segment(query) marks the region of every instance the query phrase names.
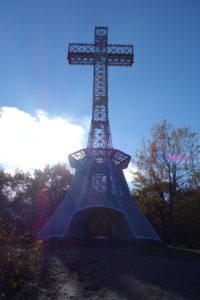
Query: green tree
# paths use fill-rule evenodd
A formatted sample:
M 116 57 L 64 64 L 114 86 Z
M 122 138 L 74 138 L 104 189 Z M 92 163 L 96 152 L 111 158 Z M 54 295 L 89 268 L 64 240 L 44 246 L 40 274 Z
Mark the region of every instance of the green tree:
M 66 165 L 62 164 L 58 164 L 51 166 L 47 165 L 43 170 L 35 170 L 34 176 L 30 190 L 31 197 L 34 201 L 35 212 L 34 215 L 34 231 L 38 231 L 46 222 L 53 213 L 58 206 L 62 201 L 69 188 L 71 182 L 73 177 Z
M 20 231 L 29 233 L 37 231 L 48 219 L 62 201 L 69 188 L 73 176 L 64 164 L 58 164 L 51 166 L 47 165 L 43 170 L 35 170 L 34 174 L 27 173 L 17 169 L 13 175 L 7 174 L 2 170 L 0 170 L 0 215 L 6 219 L 6 222 L 12 223 L 13 226 L 17 227 L 17 230 Z
M 162 230 L 166 240 L 170 243 L 174 244 L 176 242 L 174 218 L 174 209 L 176 205 L 176 200 L 180 192 L 186 189 L 198 188 L 199 181 L 196 175 L 200 169 L 200 146 L 198 143 L 198 134 L 193 132 L 188 128 L 176 128 L 171 124 L 165 120 L 153 126 L 151 133 L 151 140 L 143 141 L 141 149 L 137 152 L 135 162 L 137 167 L 137 171 L 134 175 L 135 190 L 134 193 L 138 201 L 138 204 L 157 220 L 160 218 L 162 226 Z
M 0 169 L 0 218 L 2 219 L 7 218 L 5 219 L 10 219 L 11 217 L 11 204 L 9 201 L 10 190 L 11 188 L 12 176 L 9 174 L 5 173 L 3 169 Z

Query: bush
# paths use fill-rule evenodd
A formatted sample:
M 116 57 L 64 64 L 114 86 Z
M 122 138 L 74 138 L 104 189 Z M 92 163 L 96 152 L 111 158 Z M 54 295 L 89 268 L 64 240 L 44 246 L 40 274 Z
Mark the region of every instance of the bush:
M 42 243 L 38 241 L 33 240 L 30 234 L 26 233 L 19 232 L 10 224 L 8 224 L 4 221 L 0 220 L 0 258 L 1 256 L 0 265 L 0 299 L 36 299 L 40 277 L 40 268 L 42 257 Z

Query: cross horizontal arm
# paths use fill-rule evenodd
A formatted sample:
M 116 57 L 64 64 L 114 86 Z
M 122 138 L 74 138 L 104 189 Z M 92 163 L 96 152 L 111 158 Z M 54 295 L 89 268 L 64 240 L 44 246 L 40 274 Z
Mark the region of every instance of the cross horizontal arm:
M 70 64 L 89 65 L 93 65 L 94 61 L 94 48 L 95 50 L 94 44 L 90 43 L 71 43 L 69 44 L 68 55 L 68 60 Z
M 131 66 L 133 63 L 134 59 L 133 50 L 133 46 L 131 45 L 115 45 L 111 44 L 106 46 L 102 48 L 91 43 L 71 43 L 69 44 L 68 55 L 68 60 L 70 64 L 87 65 L 94 65 L 96 59 L 98 60 L 100 54 L 100 57 L 104 57 L 105 58 L 104 63 L 105 61 L 108 66 Z M 95 59 L 95 55 L 98 55 L 98 58 L 96 57 Z
M 109 66 L 130 66 L 132 65 L 134 61 L 133 46 L 134 45 L 115 45 L 111 44 L 107 46 L 107 62 Z

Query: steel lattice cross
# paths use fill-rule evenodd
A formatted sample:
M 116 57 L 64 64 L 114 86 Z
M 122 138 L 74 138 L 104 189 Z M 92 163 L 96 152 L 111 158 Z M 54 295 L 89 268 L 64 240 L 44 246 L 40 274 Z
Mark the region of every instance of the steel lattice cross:
M 108 66 L 131 66 L 133 62 L 133 45 L 113 45 L 107 43 L 107 35 L 108 31 L 106 27 L 95 27 L 95 40 L 94 44 L 70 44 L 69 47 L 68 59 L 70 64 L 85 65 L 94 65 L 93 92 L 93 108 L 91 126 L 87 148 L 81 149 L 69 155 L 70 166 L 76 169 L 70 188 L 63 201 L 39 233 L 37 239 L 48 239 L 53 237 L 67 239 L 89 239 L 104 238 L 112 240 L 117 239 L 133 240 L 139 244 L 144 244 L 144 240 L 161 242 L 160 238 L 140 211 L 134 201 L 127 184 L 123 171 L 123 169 L 127 168 L 131 158 L 130 155 L 112 147 L 108 115 Z
M 87 148 L 92 149 L 98 148 L 105 149 L 112 149 L 112 142 L 111 138 L 108 114 L 108 66 L 132 66 L 134 57 L 133 52 L 133 45 L 118 45 L 108 44 L 108 31 L 107 27 L 95 27 L 95 40 L 94 44 L 90 43 L 69 43 L 68 59 L 69 63 L 75 65 L 94 65 L 93 90 L 93 103 L 92 118 Z

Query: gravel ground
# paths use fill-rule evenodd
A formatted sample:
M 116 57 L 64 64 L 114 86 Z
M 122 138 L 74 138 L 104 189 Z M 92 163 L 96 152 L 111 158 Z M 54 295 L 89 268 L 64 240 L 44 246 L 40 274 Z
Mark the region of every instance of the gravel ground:
M 45 250 L 44 257 L 44 266 L 41 290 L 38 300 L 62 300 L 66 299 L 77 300 L 83 299 L 96 300 L 110 299 L 117 300 L 134 299 L 147 300 L 180 300 L 189 299 L 196 300 L 200 299 L 200 254 L 192 255 L 185 255 L 183 251 L 167 250 L 163 248 L 136 247 L 132 245 L 107 245 L 99 243 L 90 245 L 71 245 L 53 248 Z

